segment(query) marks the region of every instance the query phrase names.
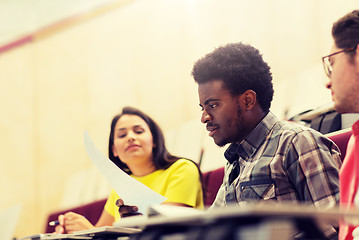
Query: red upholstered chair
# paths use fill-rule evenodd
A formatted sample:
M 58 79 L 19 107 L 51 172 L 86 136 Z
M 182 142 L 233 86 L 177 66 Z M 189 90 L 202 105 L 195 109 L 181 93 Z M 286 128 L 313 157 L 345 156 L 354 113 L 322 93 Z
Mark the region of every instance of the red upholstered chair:
M 329 138 L 337 145 L 341 152 L 341 158 L 343 162 L 346 152 L 347 146 L 349 139 L 352 134 L 352 132 L 351 128 L 347 129 L 346 129 L 334 132 L 326 135 Z
M 204 172 L 203 174 L 204 194 L 204 200 L 205 198 L 204 205 L 207 207 L 211 206 L 214 201 L 218 191 L 223 181 L 224 175 L 224 167 L 223 167 L 210 171 Z
M 50 222 L 58 219 L 58 215 L 71 211 L 80 214 L 84 216 L 94 225 L 96 224 L 102 212 L 107 199 L 102 199 L 93 202 L 76 207 L 55 212 L 51 213 L 48 218 L 46 224 L 45 229 L 45 233 L 51 233 L 55 231 L 55 227 L 47 225 Z

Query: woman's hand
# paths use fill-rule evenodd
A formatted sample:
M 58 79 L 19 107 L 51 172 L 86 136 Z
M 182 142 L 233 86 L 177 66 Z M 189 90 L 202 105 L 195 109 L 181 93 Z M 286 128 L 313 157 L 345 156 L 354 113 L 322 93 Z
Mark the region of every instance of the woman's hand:
M 122 199 L 118 199 L 116 202 L 116 206 L 120 207 L 119 208 L 119 212 L 121 216 L 121 218 L 129 217 L 131 216 L 142 215 L 142 214 L 138 212 L 138 208 L 137 206 L 133 206 L 125 205 L 123 200 Z
M 59 223 L 60 224 L 56 226 L 55 231 L 57 234 L 68 233 L 72 233 L 76 231 L 79 231 L 94 228 L 94 226 L 83 216 L 79 214 L 72 212 L 68 212 L 63 215 L 59 215 L 58 219 Z
M 58 234 L 62 234 L 66 233 L 64 225 L 64 215 L 62 214 L 58 216 L 59 225 L 56 225 L 55 229 L 55 233 Z

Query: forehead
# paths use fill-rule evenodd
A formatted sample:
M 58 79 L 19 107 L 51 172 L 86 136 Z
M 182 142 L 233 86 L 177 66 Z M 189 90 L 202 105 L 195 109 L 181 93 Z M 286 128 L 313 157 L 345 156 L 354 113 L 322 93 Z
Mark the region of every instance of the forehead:
M 115 128 L 116 129 L 131 128 L 135 126 L 148 127 L 146 122 L 140 117 L 136 115 L 130 115 L 126 114 L 122 116 L 117 120 L 117 122 Z
M 199 100 L 201 105 L 205 105 L 208 100 L 215 100 L 224 99 L 231 96 L 230 92 L 226 89 L 223 88 L 223 81 L 221 80 L 211 80 L 213 81 L 198 84 L 198 88 Z

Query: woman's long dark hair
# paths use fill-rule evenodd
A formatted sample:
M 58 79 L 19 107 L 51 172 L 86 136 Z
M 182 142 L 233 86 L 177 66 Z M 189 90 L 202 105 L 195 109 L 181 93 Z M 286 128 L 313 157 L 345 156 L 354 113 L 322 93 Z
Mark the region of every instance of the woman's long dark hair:
M 166 147 L 165 143 L 165 139 L 162 131 L 158 125 L 153 119 L 143 112 L 138 109 L 128 106 L 123 108 L 121 113 L 118 114 L 112 119 L 110 132 L 108 149 L 109 159 L 114 163 L 121 169 L 128 174 L 132 173 L 128 166 L 117 157 L 113 155 L 112 147 L 114 143 L 115 126 L 118 120 L 124 115 L 135 115 L 143 119 L 148 125 L 152 135 L 153 139 L 153 159 L 156 169 L 166 169 L 179 159 L 182 157 L 175 156 L 169 153 Z M 203 198 L 205 201 L 205 192 L 203 180 L 203 176 L 198 165 L 193 160 L 186 159 L 194 163 L 198 170 L 202 187 Z
M 108 151 L 109 155 L 109 159 L 113 162 L 120 168 L 127 173 L 131 175 L 131 172 L 127 165 L 118 158 L 113 155 L 112 147 L 114 143 L 114 138 L 115 126 L 118 120 L 124 115 L 135 115 L 141 118 L 145 121 L 149 128 L 151 132 L 153 139 L 153 146 L 154 144 L 152 155 L 153 153 L 153 159 L 156 169 L 166 169 L 179 159 L 181 158 L 170 154 L 167 149 L 165 145 L 165 139 L 161 129 L 158 125 L 153 119 L 143 112 L 135 108 L 131 107 L 124 107 L 121 113 L 117 115 L 112 119 L 111 128 L 109 139 Z

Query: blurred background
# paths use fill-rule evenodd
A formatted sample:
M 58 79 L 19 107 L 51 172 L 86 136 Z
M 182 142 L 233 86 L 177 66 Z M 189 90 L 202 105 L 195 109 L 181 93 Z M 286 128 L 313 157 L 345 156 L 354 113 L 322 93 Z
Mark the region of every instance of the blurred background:
M 17 205 L 22 206 L 14 236 L 20 237 L 44 231 L 47 217 L 51 212 L 107 197 L 110 187 L 88 158 L 83 143 L 83 131 L 87 130 L 98 148 L 106 155 L 111 118 L 124 106 L 128 105 L 140 108 L 154 118 L 165 132 L 168 146 L 172 153 L 184 156 L 199 162 L 201 149 L 205 149 L 201 167 L 204 172 L 224 165 L 223 149 L 218 148 L 208 136 L 200 121 L 200 108 L 198 104 L 197 87 L 190 74 L 195 61 L 218 46 L 231 42 L 242 42 L 251 44 L 260 50 L 272 69 L 275 93 L 271 110 L 281 119 L 287 119 L 301 112 L 331 103 L 330 91 L 325 88 L 326 79 L 320 58 L 328 54 L 332 43 L 330 31 L 333 22 L 348 12 L 358 8 L 358 0 L 289 0 L 111 0 L 0 0 L 0 108 L 2 113 L 0 119 L 0 210 Z

